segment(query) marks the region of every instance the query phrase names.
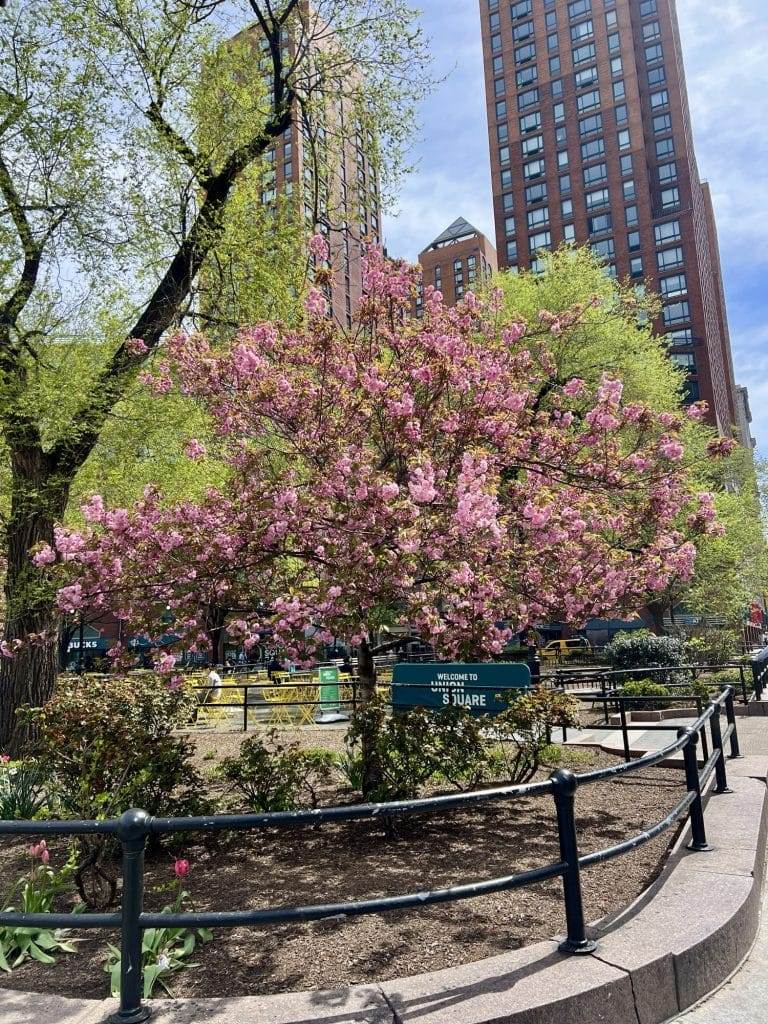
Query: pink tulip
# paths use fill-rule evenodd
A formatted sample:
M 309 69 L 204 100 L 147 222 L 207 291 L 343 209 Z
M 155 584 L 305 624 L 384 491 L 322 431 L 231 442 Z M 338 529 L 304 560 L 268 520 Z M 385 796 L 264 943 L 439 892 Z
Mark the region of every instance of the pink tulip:
M 50 857 L 49 851 L 47 849 L 43 849 L 40 854 L 40 859 L 42 864 L 46 865 L 49 863 Z
M 190 862 L 185 859 L 177 859 L 174 864 L 174 872 L 177 878 L 183 878 L 187 876 L 190 870 Z
M 6 764 L 10 763 L 11 759 L 10 755 L 6 754 L 2 754 L 4 755 L 0 755 L 0 763 Z

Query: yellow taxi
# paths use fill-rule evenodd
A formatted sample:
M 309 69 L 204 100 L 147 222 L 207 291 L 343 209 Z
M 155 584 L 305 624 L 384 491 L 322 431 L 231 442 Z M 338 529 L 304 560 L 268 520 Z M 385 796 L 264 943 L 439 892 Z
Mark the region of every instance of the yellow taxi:
M 583 637 L 576 637 L 568 639 L 554 640 L 549 642 L 538 652 L 541 659 L 561 660 L 578 655 L 591 654 L 593 650 L 592 645 L 589 640 Z

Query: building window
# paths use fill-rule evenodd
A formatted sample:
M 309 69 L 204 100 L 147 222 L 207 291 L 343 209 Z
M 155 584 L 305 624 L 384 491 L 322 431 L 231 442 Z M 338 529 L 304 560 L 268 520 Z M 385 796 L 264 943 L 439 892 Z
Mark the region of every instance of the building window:
M 668 211 L 672 210 L 680 205 L 680 200 L 679 189 L 676 187 L 672 187 L 661 191 L 661 205 L 662 211 Z
M 586 142 L 581 145 L 581 154 L 583 162 L 605 155 L 605 148 L 604 139 L 600 137 L 593 140 Z
M 678 366 L 687 370 L 692 373 L 696 373 L 695 357 L 693 353 L 671 353 L 670 357 L 673 363 Z
M 520 0 L 520 2 L 514 3 L 511 7 L 511 15 L 512 19 L 516 19 L 532 13 L 533 7 L 532 0 Z
M 606 13 L 605 16 L 606 27 L 609 29 L 617 27 L 617 14 L 615 10 L 611 10 Z M 608 6 L 607 2 L 605 6 Z
M 591 19 L 571 27 L 570 34 L 572 42 L 578 42 L 581 40 L 593 35 L 593 23 Z
M 551 94 L 552 98 L 557 98 L 563 95 L 563 84 L 561 79 L 556 79 L 551 82 Z
M 553 117 L 555 124 L 559 124 L 565 121 L 565 108 L 563 103 L 557 103 L 553 105 Z
M 529 236 L 529 249 L 531 253 L 543 248 L 548 248 L 551 244 L 551 232 L 547 230 Z
M 535 58 L 536 53 L 535 44 L 526 44 L 515 49 L 514 54 L 516 64 L 523 64 Z
M 674 155 L 674 142 L 672 137 L 656 140 L 655 149 L 657 158 L 664 159 Z
M 611 230 L 612 226 L 612 218 L 610 212 L 606 212 L 595 216 L 589 217 L 587 221 L 588 231 L 590 236 L 601 234 Z
M 592 42 L 572 49 L 572 56 L 573 64 L 576 65 L 595 58 L 596 54 L 595 44 Z
M 544 183 L 539 183 L 526 187 L 525 192 L 526 204 L 529 205 L 547 200 L 547 185 Z
M 676 162 L 672 162 L 658 165 L 658 173 L 660 183 L 668 183 L 677 179 L 677 171 Z
M 539 92 L 538 88 L 534 88 L 518 94 L 517 101 L 518 110 L 522 110 L 526 107 L 539 103 Z
M 528 180 L 541 176 L 545 173 L 545 165 L 543 159 L 537 159 L 524 164 L 523 168 L 524 178 Z
M 609 190 L 605 188 L 590 192 L 585 195 L 586 210 L 590 211 L 609 204 Z
M 542 124 L 540 112 L 535 112 L 523 116 L 519 119 L 520 131 L 522 134 L 540 129 Z
M 654 133 L 659 134 L 672 129 L 671 118 L 671 114 L 667 113 L 663 113 L 654 117 L 652 123 Z
M 547 30 L 555 29 L 557 25 L 557 17 L 555 11 L 548 11 L 545 16 L 545 26 Z
M 666 89 L 650 94 L 650 98 L 651 108 L 656 109 L 668 105 L 669 102 L 668 91 Z
M 517 245 L 516 241 L 508 241 L 506 244 L 506 257 L 509 262 L 516 260 L 517 256 Z
M 571 217 L 573 214 L 573 201 L 570 199 L 566 199 L 561 201 L 561 213 L 563 218 Z
M 621 157 L 620 158 L 620 169 L 622 176 L 625 176 L 632 173 L 633 166 L 632 161 L 632 155 L 626 155 Z
M 503 58 L 500 54 L 492 58 L 492 69 L 494 76 L 499 75 L 503 73 Z
M 621 57 L 614 57 L 611 61 L 611 75 L 614 76 L 622 74 L 623 68 L 622 61 Z
M 612 92 L 614 101 L 623 99 L 625 96 L 625 84 L 623 80 L 612 82 Z
M 528 21 L 519 24 L 513 27 L 512 35 L 514 43 L 520 43 L 534 35 L 533 21 Z
M 641 242 L 640 233 L 637 231 L 632 231 L 627 234 L 627 240 L 628 250 L 631 252 L 638 251 L 641 247 Z
M 557 156 L 558 167 L 563 168 L 567 167 L 569 162 L 568 151 L 564 150 L 565 151 L 558 151 Z
M 549 72 L 551 76 L 557 75 L 560 73 L 561 67 L 560 57 L 557 55 L 549 58 Z
M 564 241 L 569 242 L 575 241 L 575 227 L 572 223 L 570 224 L 565 224 L 563 227 L 563 235 Z
M 564 145 L 567 140 L 567 131 L 565 126 L 561 126 L 556 128 L 555 133 L 555 137 L 557 145 Z
M 595 165 L 585 168 L 583 172 L 583 177 L 585 188 L 600 182 L 607 181 L 607 167 L 606 163 L 602 162 Z
M 621 47 L 620 42 L 620 37 L 619 33 L 610 33 L 607 39 L 609 53 L 618 53 Z
M 500 178 L 502 188 L 510 188 L 512 185 L 512 173 L 510 169 L 505 169 L 501 171 Z
M 577 89 L 585 88 L 594 85 L 598 80 L 598 70 L 596 66 L 591 67 L 578 71 L 574 75 L 574 82 Z
M 499 148 L 499 162 L 502 164 L 508 164 L 510 161 L 510 149 L 507 145 Z
M 516 74 L 516 85 L 518 89 L 524 88 L 536 81 L 538 76 L 537 68 L 534 64 L 518 71 Z
M 641 18 L 645 18 L 657 13 L 657 9 L 656 0 L 641 0 L 640 7 L 640 14 Z
M 642 257 L 633 257 L 630 261 L 630 273 L 631 277 L 636 278 L 643 276 L 643 264 Z
M 557 50 L 559 45 L 558 41 L 558 37 L 557 33 L 552 33 L 547 36 L 547 47 L 548 51 L 553 51 Z
M 507 113 L 506 104 L 506 100 L 502 100 L 495 103 L 496 116 L 497 119 L 501 119 L 505 118 Z
M 661 246 L 671 242 L 681 240 L 681 232 L 680 225 L 678 220 L 672 220 L 665 223 L 656 225 L 654 229 L 656 246 Z
M 527 214 L 527 223 L 530 230 L 549 223 L 549 209 L 547 205 L 530 210 Z
M 568 6 L 568 17 L 572 20 L 580 16 L 591 12 L 591 0 L 573 0 Z
M 506 142 L 508 139 L 508 127 L 506 123 L 497 125 L 497 142 Z
M 625 208 L 625 223 L 627 227 L 635 226 L 639 223 L 638 206 L 632 205 Z
M 515 234 L 515 220 L 514 216 L 507 216 L 505 219 L 505 235 L 511 236 Z
M 543 150 L 544 144 L 544 140 L 543 135 L 534 135 L 522 140 L 521 145 L 522 157 L 529 157 L 535 155 Z
M 672 346 L 693 346 L 693 338 L 692 331 L 689 327 L 670 332 L 664 336 L 665 341 Z
M 490 13 L 489 20 L 489 25 L 492 30 L 497 30 L 500 26 L 500 16 L 498 12 Z
M 631 143 L 630 140 L 630 132 L 628 129 L 624 129 L 619 131 L 617 136 L 618 146 L 620 150 L 624 150 L 630 148 Z
M 587 135 L 602 129 L 602 114 L 597 114 L 581 119 L 579 122 L 579 135 Z
M 628 108 L 626 104 L 620 104 L 614 108 L 615 118 L 617 125 L 628 123 Z
M 660 282 L 660 290 L 663 297 L 668 298 L 675 298 L 687 293 L 687 284 L 685 274 L 678 274 L 666 278 L 662 278 Z
M 657 265 L 659 270 L 663 271 L 683 266 L 684 262 L 683 248 L 679 246 L 657 252 Z
M 598 89 L 584 94 L 577 97 L 577 106 L 580 113 L 582 113 L 600 106 L 600 95 Z
M 662 66 L 655 68 L 648 71 L 648 85 L 652 88 L 665 84 L 666 81 L 665 68 Z
M 652 40 L 659 39 L 661 35 L 660 25 L 658 21 L 653 21 L 646 24 L 642 28 L 643 41 L 648 42 Z
M 491 36 L 491 47 L 493 52 L 497 52 L 501 51 L 502 45 L 502 38 L 500 34 L 495 34 Z
M 514 197 L 513 193 L 505 193 L 502 197 L 502 207 L 505 212 L 511 211 L 514 207 Z
M 604 259 L 608 259 L 614 257 L 615 253 L 615 246 L 613 238 L 609 238 L 592 243 L 590 247 L 593 253 L 598 257 Z
M 571 179 L 569 174 L 565 174 L 560 176 L 559 181 L 559 190 L 561 195 L 567 194 L 571 192 Z
M 688 301 L 684 300 L 665 306 L 662 311 L 663 321 L 666 326 L 673 326 L 690 321 L 690 310 Z

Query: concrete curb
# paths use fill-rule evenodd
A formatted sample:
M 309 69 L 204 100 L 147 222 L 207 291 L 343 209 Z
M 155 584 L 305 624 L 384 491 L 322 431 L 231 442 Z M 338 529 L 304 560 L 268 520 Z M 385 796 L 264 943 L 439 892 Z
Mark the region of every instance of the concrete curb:
M 315 991 L 233 999 L 164 1000 L 153 1003 L 154 1024 L 439 1024 L 624 1024 L 660 1024 L 694 1004 L 725 980 L 748 954 L 758 927 L 768 825 L 768 792 L 765 781 L 765 757 L 749 757 L 729 764 L 730 794 L 710 795 L 706 813 L 707 835 L 714 849 L 708 853 L 688 853 L 681 836 L 659 878 L 634 904 L 612 920 L 599 922 L 591 928 L 600 945 L 592 956 L 563 957 L 553 939 L 481 961 L 413 977 L 334 991 Z M 5 1024 L 97 1024 L 116 1008 L 113 1001 L 73 1000 L 0 989 L 0 1019 Z

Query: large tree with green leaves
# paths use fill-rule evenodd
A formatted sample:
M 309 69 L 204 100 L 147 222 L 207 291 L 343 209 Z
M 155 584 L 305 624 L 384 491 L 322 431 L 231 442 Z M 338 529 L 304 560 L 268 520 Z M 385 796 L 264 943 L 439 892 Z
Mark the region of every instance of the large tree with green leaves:
M 53 690 L 56 668 L 56 618 L 52 594 L 29 557 L 30 548 L 52 539 L 54 522 L 63 518 L 73 486 L 134 387 L 143 366 L 172 330 L 216 306 L 197 295 L 197 287 L 212 282 L 243 212 L 236 212 L 239 189 L 295 117 L 310 125 L 335 104 L 348 103 L 362 122 L 376 123 L 390 171 L 396 173 L 412 123 L 412 106 L 423 87 L 427 56 L 411 10 L 400 0 L 323 0 L 311 6 L 292 0 L 88 0 L 18 0 L 0 11 L 0 426 L 8 466 L 10 498 L 3 531 L 7 564 L 4 656 L 0 668 L 0 747 L 24 741 L 14 733 L 18 705 L 43 702 Z M 68 345 L 73 362 L 60 357 Z

